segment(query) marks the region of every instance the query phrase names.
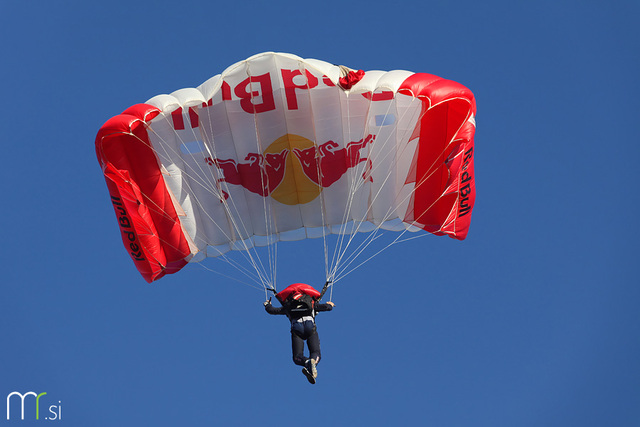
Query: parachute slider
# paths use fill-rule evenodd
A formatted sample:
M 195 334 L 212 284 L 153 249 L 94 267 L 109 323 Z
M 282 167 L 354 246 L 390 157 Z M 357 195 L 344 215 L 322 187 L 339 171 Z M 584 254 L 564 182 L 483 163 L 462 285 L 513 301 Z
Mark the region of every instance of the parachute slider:
M 364 77 L 365 73 L 363 70 L 354 70 L 342 65 L 339 65 L 340 71 L 339 86 L 344 90 L 349 90 Z

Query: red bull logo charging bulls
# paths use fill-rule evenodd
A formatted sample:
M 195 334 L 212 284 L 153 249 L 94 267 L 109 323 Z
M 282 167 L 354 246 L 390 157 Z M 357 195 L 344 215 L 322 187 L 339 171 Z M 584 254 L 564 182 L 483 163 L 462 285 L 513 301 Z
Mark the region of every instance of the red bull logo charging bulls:
M 209 157 L 204 160 L 211 166 L 218 168 L 222 175 L 218 182 L 241 186 L 251 192 L 264 197 L 269 196 L 283 204 L 290 205 L 304 204 L 316 199 L 323 189 L 329 187 L 342 178 L 348 170 L 366 161 L 362 176 L 363 180 L 370 180 L 371 161 L 362 151 L 375 140 L 375 136 L 370 134 L 358 141 L 349 142 L 343 147 L 331 140 L 319 145 L 304 137 L 293 134 L 286 134 L 273 142 L 261 153 L 249 153 L 241 163 L 233 159 L 214 159 Z M 223 192 L 224 199 L 228 198 L 228 194 Z

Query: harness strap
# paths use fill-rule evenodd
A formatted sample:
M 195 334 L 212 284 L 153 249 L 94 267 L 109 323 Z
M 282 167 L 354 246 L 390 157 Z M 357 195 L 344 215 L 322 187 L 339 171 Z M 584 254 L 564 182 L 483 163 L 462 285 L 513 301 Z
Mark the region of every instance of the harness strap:
M 327 280 L 320 294 L 320 295 L 317 300 L 319 302 L 322 298 L 325 293 L 330 285 L 332 284 L 332 281 L 328 280 Z

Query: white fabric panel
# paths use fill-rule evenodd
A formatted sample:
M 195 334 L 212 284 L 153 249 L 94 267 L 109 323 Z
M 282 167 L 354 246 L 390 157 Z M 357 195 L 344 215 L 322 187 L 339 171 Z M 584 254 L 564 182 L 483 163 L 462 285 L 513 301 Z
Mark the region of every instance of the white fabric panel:
M 150 123 L 151 142 L 165 171 L 165 181 L 186 215 L 180 217 L 184 227 L 202 253 L 193 260 L 200 260 L 203 254 L 218 256 L 230 250 L 243 250 L 255 246 L 264 246 L 279 241 L 321 237 L 328 233 L 370 232 L 378 225 L 390 230 L 404 230 L 408 225 L 402 222 L 414 185 L 405 181 L 416 149 L 415 141 L 409 141 L 421 111 L 421 102 L 409 96 L 395 94 L 402 82 L 413 73 L 405 71 L 370 71 L 348 92 L 336 85 L 340 76 L 340 67 L 318 60 L 304 60 L 294 55 L 268 53 L 257 55 L 233 65 L 196 88 L 181 89 L 170 95 L 159 95 L 146 102 L 161 109 L 162 113 Z M 329 186 L 319 187 L 320 176 Z M 394 92 L 394 97 L 385 96 L 383 91 Z M 331 166 L 331 158 L 342 158 Z
M 212 77 L 196 88 L 200 91 L 204 99 L 207 100 L 213 98 L 216 94 L 220 94 L 219 89 L 222 82 L 221 79 L 221 75 L 217 75 Z
M 183 88 L 172 93 L 171 96 L 175 97 L 178 102 L 183 108 L 195 106 L 206 102 L 205 97 L 199 89 L 195 88 Z

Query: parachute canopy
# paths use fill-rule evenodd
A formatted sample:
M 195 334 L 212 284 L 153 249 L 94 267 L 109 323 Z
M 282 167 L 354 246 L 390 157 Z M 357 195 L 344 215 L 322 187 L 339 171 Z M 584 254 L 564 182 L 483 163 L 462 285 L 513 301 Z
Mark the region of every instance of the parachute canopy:
M 427 232 L 459 239 L 466 238 L 475 197 L 473 146 L 476 107 L 473 93 L 461 84 L 429 74 L 400 71 L 356 71 L 321 61 L 280 53 L 262 53 L 235 64 L 196 88 L 180 89 L 169 95 L 157 95 L 143 104 L 135 105 L 107 121 L 96 135 L 96 153 L 107 183 L 125 247 L 141 274 L 148 282 L 177 271 L 188 263 L 282 241 L 383 230 Z

